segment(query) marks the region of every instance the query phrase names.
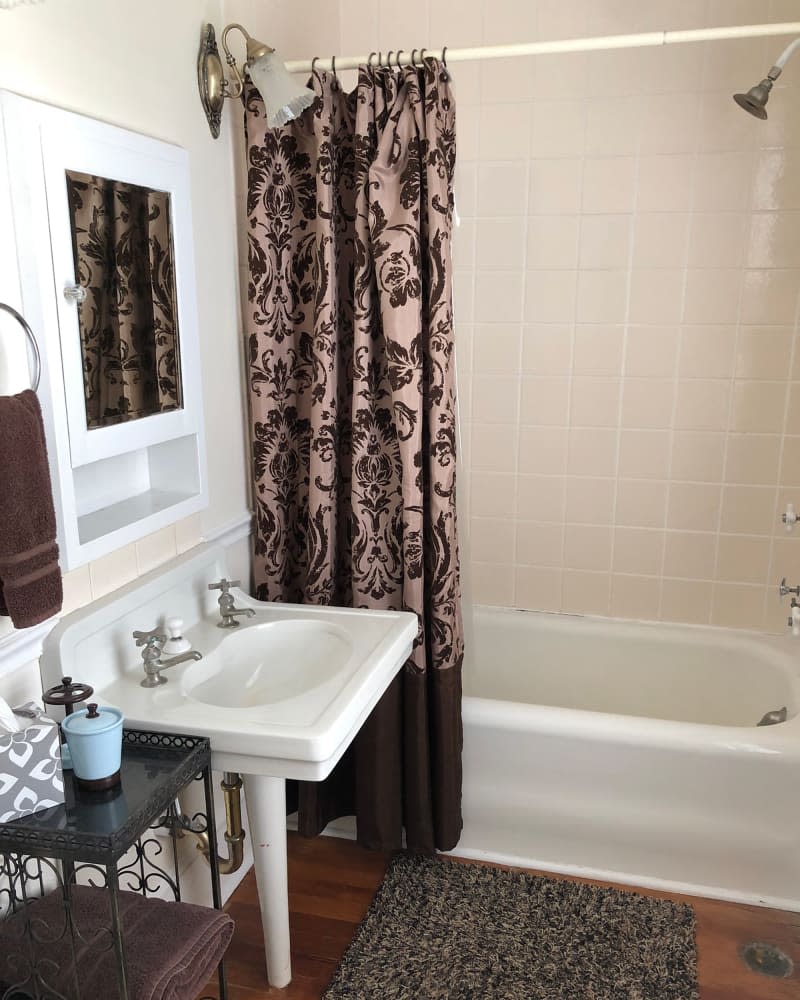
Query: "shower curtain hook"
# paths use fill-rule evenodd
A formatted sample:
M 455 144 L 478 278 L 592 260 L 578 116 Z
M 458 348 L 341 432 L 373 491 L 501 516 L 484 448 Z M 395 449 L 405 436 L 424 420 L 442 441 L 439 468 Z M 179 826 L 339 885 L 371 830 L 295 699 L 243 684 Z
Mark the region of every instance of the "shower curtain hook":
M 442 50 L 441 59 L 442 64 L 444 69 L 444 76 L 445 80 L 449 80 L 449 70 L 447 64 L 446 58 L 446 54 L 448 46 L 445 45 Z
M 401 69 L 401 65 L 400 61 L 401 53 L 405 50 L 398 50 L 396 58 L 396 67 L 398 70 Z
M 377 56 L 377 52 L 373 51 L 372 51 L 369 56 L 367 62 L 368 69 L 373 67 L 372 61 L 373 57 Z
M 339 84 L 335 63 L 336 59 L 335 54 L 331 58 L 331 66 L 334 79 L 333 84 L 333 89 L 338 90 Z
M 382 63 L 382 51 L 378 51 L 378 61 L 377 63 L 378 67 L 382 68 L 383 64 Z
M 410 60 L 411 58 L 411 66 L 416 69 L 416 54 L 418 50 L 417 48 L 414 48 L 411 53 Z
M 421 66 L 424 67 L 424 64 L 426 48 L 422 47 L 420 51 L 420 54 Z
M 387 56 L 387 68 L 391 70 L 391 60 L 392 54 L 394 50 L 389 50 Z

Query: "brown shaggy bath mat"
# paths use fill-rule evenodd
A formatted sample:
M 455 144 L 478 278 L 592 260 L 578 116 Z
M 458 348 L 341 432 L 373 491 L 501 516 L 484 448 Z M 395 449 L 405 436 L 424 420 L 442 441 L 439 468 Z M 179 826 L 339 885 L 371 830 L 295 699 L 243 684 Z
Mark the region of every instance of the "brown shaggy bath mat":
M 694 913 L 690 906 L 616 890 L 528 875 L 518 872 L 429 858 L 398 856 L 393 860 L 369 910 L 324 996 L 324 1000 L 671 1000 L 697 1000 Z

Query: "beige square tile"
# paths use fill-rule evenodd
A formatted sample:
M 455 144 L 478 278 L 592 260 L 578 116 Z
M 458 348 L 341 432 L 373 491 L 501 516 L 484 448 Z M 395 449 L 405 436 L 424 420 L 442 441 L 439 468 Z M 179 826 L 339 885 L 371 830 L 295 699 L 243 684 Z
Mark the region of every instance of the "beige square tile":
M 512 565 L 498 565 L 486 563 L 472 562 L 472 576 L 473 598 L 476 604 L 487 606 L 512 607 L 514 603 L 514 569 Z
M 800 437 L 794 436 L 786 436 L 783 443 L 780 483 L 784 486 L 800 486 Z
M 514 547 L 515 525 L 511 519 L 482 518 L 472 517 L 470 524 L 469 548 L 471 559 L 476 562 L 511 565 L 514 561 Z
M 174 525 L 170 525 L 135 542 L 138 573 L 140 577 L 175 557 L 177 553 L 175 529 Z
M 690 268 L 731 268 L 740 266 L 744 261 L 747 238 L 747 217 L 744 213 L 725 211 L 727 212 L 695 212 L 692 217 L 688 262 Z
M 480 153 L 480 147 L 479 143 L 480 135 L 479 123 L 480 119 L 480 108 L 476 105 L 467 105 L 459 109 L 458 134 L 459 156 L 463 159 L 469 161 L 478 161 Z
M 610 571 L 613 537 L 613 528 L 609 526 L 567 524 L 565 532 L 563 568 L 598 571 Z
M 714 579 L 716 552 L 716 533 L 668 531 L 666 535 L 666 543 L 664 553 L 664 576 L 689 579 Z
M 740 378 L 785 379 L 790 370 L 790 366 L 793 335 L 790 327 L 742 327 L 739 333 L 735 374 Z M 800 352 L 796 352 L 796 359 L 800 359 Z
M 598 428 L 573 428 L 569 432 L 569 451 L 567 469 L 569 475 L 596 477 L 614 476 L 616 467 L 617 435 L 616 429 Z
M 564 517 L 565 491 L 565 481 L 562 476 L 520 475 L 518 479 L 519 496 L 518 501 L 518 518 L 561 523 Z
M 583 161 L 579 158 L 554 160 L 535 158 L 530 161 L 530 182 L 529 211 L 533 214 L 552 214 L 561 215 L 579 213 L 581 206 Z
M 567 432 L 566 428 L 522 426 L 520 430 L 520 449 L 518 467 L 520 473 L 538 475 L 563 475 L 565 471 L 567 451 Z
M 456 167 L 454 185 L 454 191 L 459 215 L 462 220 L 474 218 L 477 213 L 477 165 L 473 162 L 466 161 L 459 156 Z
M 611 617 L 641 621 L 656 621 L 658 617 L 661 589 L 661 579 L 652 577 L 619 575 L 615 573 L 611 580 Z
M 562 574 L 560 569 L 524 566 L 517 566 L 515 577 L 515 607 L 526 610 L 541 611 L 559 611 L 561 607 L 561 596 Z
M 481 61 L 479 65 L 480 73 L 481 99 L 484 106 L 532 99 L 534 95 L 535 77 L 533 60 L 523 57 Z M 449 29 L 445 29 L 440 37 L 450 37 Z M 459 77 L 462 68 L 458 66 Z M 530 117 L 526 115 L 526 123 Z M 434 8 L 438 5 L 433 3 Z
M 725 432 L 691 431 L 674 431 L 671 471 L 672 479 L 714 483 L 722 481 L 725 444 Z
M 741 322 L 745 324 L 758 325 L 782 325 L 793 324 L 796 310 L 800 283 L 798 272 L 794 270 L 747 270 L 744 275 L 741 309 Z
M 747 266 L 757 268 L 795 268 L 800 266 L 800 213 L 796 212 L 783 211 L 779 212 L 755 213 L 752 217 L 747 258 Z
M 584 167 L 582 208 L 585 213 L 625 213 L 633 210 L 634 202 L 636 167 L 636 160 L 632 157 L 591 158 L 586 159 Z
M 696 103 L 676 100 L 673 94 L 659 94 L 641 97 L 640 147 L 641 155 L 686 153 L 693 152 L 698 140 L 697 132 L 699 117 L 699 110 Z
M 692 179 L 694 158 L 688 154 L 663 155 L 663 154 L 642 156 L 639 161 L 637 210 L 641 212 L 688 211 L 691 206 Z
M 752 177 L 753 163 L 753 153 L 735 151 L 716 153 L 702 153 L 698 155 L 694 179 L 693 202 L 694 209 L 699 212 L 732 211 L 739 211 L 747 205 Z
M 484 517 L 502 519 L 514 518 L 516 508 L 516 480 L 514 475 L 474 470 L 470 474 L 470 509 L 473 517 Z
M 666 430 L 640 430 L 622 429 L 620 436 L 619 475 L 631 479 L 666 479 L 668 475 L 671 440 L 670 432 Z
M 633 574 L 660 577 L 661 571 L 665 534 L 663 530 L 617 526 L 615 533 L 613 559 L 613 572 L 618 573 Z
M 572 381 L 572 390 L 570 404 L 570 425 L 574 427 L 617 427 L 619 420 L 620 380 L 593 376 L 575 376 Z
M 625 322 L 626 312 L 628 277 L 626 270 L 580 270 L 578 274 L 577 323 L 606 324 L 615 324 Z
M 713 430 L 722 430 L 727 428 L 731 387 L 730 381 L 722 380 L 693 379 L 678 382 L 675 423 L 676 429 Z
M 454 314 L 457 318 L 457 322 L 463 324 L 471 324 L 474 319 L 475 275 L 472 269 L 454 270 L 453 277 L 453 300 Z
M 734 269 L 722 269 L 702 268 L 687 271 L 683 316 L 684 322 L 691 324 L 729 324 L 736 323 L 738 314 L 741 282 L 741 271 Z
M 588 101 L 586 128 L 586 151 L 588 155 L 611 155 L 634 154 L 638 151 L 639 139 L 643 124 L 641 120 L 642 102 L 640 98 L 632 96 L 606 96 L 609 91 L 603 91 L 604 96 L 592 98 Z
M 525 424 L 566 426 L 568 416 L 569 380 L 565 377 L 529 376 L 525 374 L 522 378 L 521 421 Z
M 594 324 L 578 324 L 575 329 L 575 343 L 573 369 L 576 375 L 612 376 L 621 374 L 623 360 L 624 332 L 623 325 Z
M 700 118 L 698 138 L 698 148 L 699 152 L 747 151 L 752 145 L 754 137 L 752 122 L 748 116 L 743 114 L 733 101 L 721 102 L 717 91 L 699 95 L 700 111 Z
M 625 376 L 658 377 L 671 377 L 675 374 L 680 336 L 679 327 L 672 325 L 645 326 L 633 325 L 628 328 L 625 362 Z
M 565 521 L 573 523 L 612 525 L 613 521 L 616 489 L 616 481 L 612 478 L 600 478 L 576 476 L 568 476 L 566 482 L 566 496 Z
M 528 269 L 541 268 L 566 268 L 573 269 L 577 266 L 578 254 L 578 229 L 579 217 L 575 215 L 551 215 L 531 215 L 527 221 L 527 252 L 526 265 Z
M 570 324 L 529 324 L 522 327 L 522 370 L 541 375 L 567 375 L 571 369 L 573 328 Z
M 702 46 L 693 45 L 669 45 L 651 49 L 638 50 L 643 57 L 641 71 L 639 75 L 637 92 L 648 93 L 684 93 L 687 79 L 700 79 L 703 62 Z M 684 9 L 691 8 L 693 13 L 702 17 L 702 5 L 698 4 L 685 3 L 681 5 Z M 677 24 L 675 5 L 670 5 L 669 24 Z
M 616 526 L 654 528 L 663 528 L 665 523 L 667 496 L 667 483 L 653 480 L 635 480 L 622 479 L 618 480 L 616 511 Z
M 518 521 L 516 527 L 516 563 L 519 564 L 562 568 L 564 539 L 564 526 L 560 524 Z
M 737 380 L 734 385 L 731 429 L 746 432 L 780 433 L 783 427 L 786 393 L 786 387 L 767 381 Z
M 786 211 L 800 209 L 800 149 L 763 149 L 757 154 L 753 192 L 753 210 Z
M 475 374 L 473 380 L 472 419 L 474 424 L 491 423 L 512 424 L 518 422 L 519 380 L 516 376 Z
M 588 53 L 578 52 L 576 53 L 563 53 L 555 57 L 555 63 L 549 59 L 533 59 L 536 88 L 536 97 L 553 99 L 582 98 L 586 97 L 588 86 Z M 540 36 L 549 38 L 558 36 L 544 33 L 540 24 L 539 32 Z M 554 66 L 558 68 L 554 74 Z
M 138 574 L 135 544 L 130 544 L 89 563 L 89 567 L 92 595 L 94 601 L 134 580 Z
M 729 483 L 761 485 L 777 484 L 780 454 L 780 439 L 778 435 L 731 434 L 728 439 L 725 473 L 725 481 Z
M 179 521 L 174 525 L 175 533 L 176 550 L 177 554 L 183 554 L 203 542 L 202 517 L 201 513 L 197 513 Z
M 642 268 L 631 272 L 631 280 L 629 318 L 632 323 L 676 323 L 680 320 L 684 291 L 684 271 L 663 268 L 651 269 Z
M 681 483 L 671 482 L 669 489 L 669 501 L 667 521 L 667 527 L 675 530 L 713 532 L 717 530 L 720 518 L 721 494 L 721 487 L 715 484 Z
M 580 37 L 588 31 L 588 5 L 582 4 L 564 4 L 562 0 L 538 0 L 537 7 L 537 27 L 539 36 L 543 39 L 575 38 Z
M 557 323 L 572 322 L 575 314 L 576 280 L 576 272 L 569 270 L 536 270 L 526 272 L 525 285 L 525 321 L 529 323 Z
M 479 270 L 475 277 L 475 320 L 480 323 L 492 322 L 509 324 L 522 321 L 523 271 L 499 271 Z
M 436 45 L 441 38 L 451 38 L 453 46 L 471 46 L 480 44 L 482 40 L 483 18 L 483 5 L 481 0 L 439 0 L 434 4 L 429 4 L 430 37 Z M 369 12 L 371 6 L 365 6 L 362 0 L 347 0 L 354 13 L 347 22 L 342 17 L 341 28 L 349 33 L 352 24 L 357 22 Z M 454 86 L 460 99 L 462 78 L 462 69 L 468 68 L 470 64 L 466 63 L 458 66 Z M 365 37 L 358 51 L 369 51 L 374 44 L 376 35 L 372 34 Z
M 703 326 L 684 326 L 682 333 L 679 373 L 682 378 L 728 378 L 734 373 L 737 338 L 736 327 L 723 325 Z
M 482 162 L 494 160 L 527 160 L 529 155 L 530 141 L 530 124 L 529 105 L 525 103 L 482 103 L 479 112 L 479 120 L 480 136 L 479 141 L 480 157 Z M 514 97 L 526 96 L 513 93 L 507 96 Z
M 477 424 L 471 428 L 471 468 L 476 470 L 514 473 L 516 469 L 518 446 L 518 427 L 514 424 Z
M 767 536 L 755 537 L 721 534 L 719 540 L 719 548 L 717 572 L 717 578 L 723 581 L 758 584 L 763 586 L 767 584 L 771 541 Z
M 89 565 L 85 565 L 63 574 L 62 579 L 63 594 L 62 615 L 68 614 L 91 603 L 92 597 Z
M 709 624 L 711 611 L 712 583 L 708 582 L 665 579 L 662 585 L 661 612 L 660 617 L 665 621 L 695 624 Z
M 689 224 L 689 214 L 682 212 L 646 212 L 636 215 L 634 238 L 633 268 L 677 268 L 686 266 Z
M 800 427 L 800 383 L 795 382 L 789 384 L 789 395 L 786 419 L 786 427 L 792 430 Z
M 520 270 L 524 267 L 525 239 L 525 224 L 523 216 L 516 218 L 482 219 L 477 220 L 476 237 L 476 263 L 479 268 L 508 268 Z
M 492 323 L 488 324 L 476 324 L 473 333 L 472 356 L 472 367 L 477 375 L 493 373 L 512 375 L 518 373 L 521 344 L 521 325 L 515 324 L 504 325 Z
M 772 487 L 748 486 L 725 486 L 723 489 L 720 528 L 722 532 L 745 534 L 770 534 L 772 530 L 775 505 L 776 489 Z
M 714 591 L 711 621 L 714 625 L 736 628 L 753 629 L 760 627 L 764 613 L 765 587 L 735 583 L 716 583 Z
M 555 157 L 570 157 L 583 155 L 585 146 L 586 120 L 586 103 L 581 100 L 574 101 L 564 100 L 551 101 L 541 100 L 533 103 L 531 127 L 531 155 L 536 158 Z
M 666 428 L 671 425 L 675 393 L 675 381 L 651 378 L 645 379 L 629 377 L 624 383 L 622 406 L 622 426 L 630 428 Z
M 527 196 L 527 165 L 522 162 L 512 162 L 482 163 L 478 165 L 477 180 L 477 190 L 478 194 L 477 209 L 481 217 L 511 216 L 516 217 L 525 211 Z M 459 118 L 459 143 L 461 147 L 461 122 Z
M 646 61 L 644 52 L 636 49 L 622 49 L 591 52 L 588 57 L 588 80 L 590 93 L 614 96 L 639 95 L 641 91 L 641 74 Z M 589 8 L 595 15 L 599 12 L 595 5 L 589 4 Z M 608 29 L 598 29 L 596 34 L 606 34 Z M 628 27 L 626 31 L 634 30 Z
M 631 215 L 587 215 L 582 218 L 580 234 L 580 254 L 579 259 L 580 267 L 587 269 L 596 268 L 600 269 L 623 268 L 628 267 L 631 237 Z
M 565 570 L 562 575 L 562 611 L 570 613 L 608 616 L 610 601 L 610 574 L 571 570 Z
M 532 5 L 504 2 L 494 4 L 489 17 L 484 6 L 483 29 L 483 42 L 487 44 L 499 44 L 510 43 L 521 37 L 536 37 L 536 8 Z

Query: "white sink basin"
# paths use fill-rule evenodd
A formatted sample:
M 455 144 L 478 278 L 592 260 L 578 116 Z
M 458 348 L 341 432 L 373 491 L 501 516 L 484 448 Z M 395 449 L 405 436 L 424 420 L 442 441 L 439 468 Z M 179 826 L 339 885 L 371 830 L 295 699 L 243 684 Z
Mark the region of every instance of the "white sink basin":
M 257 624 L 231 633 L 224 639 L 218 656 L 202 660 L 188 667 L 182 675 L 181 684 L 187 698 L 209 705 L 233 709 L 253 708 L 296 698 L 317 688 L 339 682 L 353 651 L 353 643 L 347 631 L 330 623 L 305 620 L 287 620 Z

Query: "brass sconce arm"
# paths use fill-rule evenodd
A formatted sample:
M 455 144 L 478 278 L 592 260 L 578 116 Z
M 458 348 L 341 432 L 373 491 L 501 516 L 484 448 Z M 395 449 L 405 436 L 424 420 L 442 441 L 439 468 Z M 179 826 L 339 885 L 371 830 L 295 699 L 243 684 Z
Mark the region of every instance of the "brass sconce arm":
M 227 42 L 227 36 L 231 30 L 236 29 L 244 35 L 246 42 L 246 60 L 242 67 L 245 72 L 249 65 L 256 60 L 275 51 L 271 46 L 253 39 L 241 24 L 234 22 L 224 28 L 221 38 L 221 44 L 224 51 L 226 60 L 233 76 L 233 83 L 229 80 L 223 81 L 223 97 L 236 98 L 241 97 L 244 87 L 243 75 L 238 68 L 235 58 L 230 51 Z

